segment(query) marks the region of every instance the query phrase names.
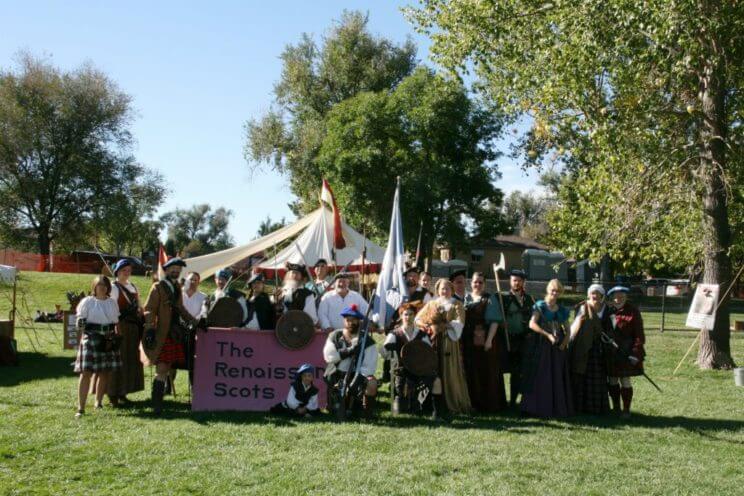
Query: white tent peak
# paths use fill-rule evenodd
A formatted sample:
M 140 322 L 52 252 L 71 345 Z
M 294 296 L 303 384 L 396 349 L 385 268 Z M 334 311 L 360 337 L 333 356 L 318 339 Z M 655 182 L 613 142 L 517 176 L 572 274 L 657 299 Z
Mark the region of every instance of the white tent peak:
M 334 262 L 333 250 L 333 212 L 325 207 L 320 207 L 306 216 L 289 225 L 244 245 L 205 255 L 185 259 L 188 271 L 199 272 L 203 278 L 210 276 L 221 268 L 233 265 L 253 255 L 264 252 L 270 255 L 257 267 L 263 269 L 283 269 L 287 262 L 302 263 L 301 250 L 306 263 L 312 266 L 320 258 L 324 258 L 330 263 Z M 378 245 L 363 236 L 349 225 L 342 221 L 342 231 L 347 247 L 335 251 L 335 262 L 340 268 L 351 262 L 351 267 L 358 268 L 362 261 L 362 249 L 366 246 L 365 264 L 381 264 L 384 257 L 384 250 Z M 275 255 L 270 250 L 277 245 L 297 235 L 296 240 Z

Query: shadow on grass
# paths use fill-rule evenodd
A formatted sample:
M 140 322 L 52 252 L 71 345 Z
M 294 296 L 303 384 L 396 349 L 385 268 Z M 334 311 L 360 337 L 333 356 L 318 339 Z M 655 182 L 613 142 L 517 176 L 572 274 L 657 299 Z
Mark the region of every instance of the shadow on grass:
M 512 411 L 506 411 L 499 415 L 491 415 L 455 416 L 450 423 L 433 422 L 426 417 L 409 415 L 393 416 L 389 414 L 389 405 L 379 401 L 376 418 L 367 420 L 353 418 L 346 422 L 391 428 L 440 428 L 444 429 L 501 431 L 513 433 L 531 433 L 538 429 L 575 430 L 595 432 L 599 430 L 623 430 L 628 428 L 639 427 L 655 429 L 682 429 L 716 441 L 720 441 L 744 446 L 744 441 L 728 438 L 723 431 L 744 431 L 744 421 L 729 419 L 709 419 L 701 418 L 652 416 L 636 413 L 629 419 L 623 419 L 612 415 L 598 416 L 578 416 L 566 419 L 552 420 L 524 417 Z M 309 424 L 339 424 L 337 420 L 329 414 L 323 414 L 310 419 L 302 419 L 259 412 L 192 412 L 186 402 L 166 401 L 162 415 L 156 418 L 167 420 L 189 420 L 202 425 L 219 424 L 259 424 L 280 427 L 291 427 Z M 139 417 L 154 418 L 148 401 L 134 403 L 129 409 L 132 415 Z
M 74 375 L 72 365 L 75 359 L 67 356 L 55 356 L 51 357 L 43 353 L 31 352 L 21 352 L 18 354 L 19 366 L 8 366 L 0 367 L 0 387 L 9 387 L 35 381 L 64 377 L 69 377 Z

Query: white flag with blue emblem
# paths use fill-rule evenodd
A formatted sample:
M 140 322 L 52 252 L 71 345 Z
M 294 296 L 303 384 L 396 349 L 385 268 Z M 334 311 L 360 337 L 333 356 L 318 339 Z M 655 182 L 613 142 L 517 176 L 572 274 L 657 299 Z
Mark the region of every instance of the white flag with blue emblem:
M 400 213 L 400 181 L 398 177 L 394 199 L 388 243 L 377 285 L 373 305 L 373 320 L 380 326 L 387 326 L 394 312 L 408 297 L 403 271 L 405 266 L 405 257 L 403 245 L 402 224 Z

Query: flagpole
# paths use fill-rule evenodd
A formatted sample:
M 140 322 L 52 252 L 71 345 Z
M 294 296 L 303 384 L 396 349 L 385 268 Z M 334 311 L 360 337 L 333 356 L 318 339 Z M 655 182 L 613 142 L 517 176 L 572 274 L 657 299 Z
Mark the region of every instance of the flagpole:
M 422 236 L 423 224 L 423 220 L 421 220 L 420 223 L 420 227 L 418 237 L 416 252 L 415 258 L 415 262 L 414 264 L 417 269 L 419 268 L 419 264 L 421 248 Z
M 366 299 L 364 280 L 365 280 L 365 268 L 366 246 L 366 222 L 363 225 L 363 244 L 362 253 L 361 268 L 361 272 L 360 285 L 361 283 L 360 291 L 363 296 Z

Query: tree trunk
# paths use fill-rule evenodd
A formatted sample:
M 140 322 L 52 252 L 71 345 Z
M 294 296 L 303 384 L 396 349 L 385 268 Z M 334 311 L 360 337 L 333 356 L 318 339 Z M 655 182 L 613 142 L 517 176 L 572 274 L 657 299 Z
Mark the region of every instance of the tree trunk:
M 50 269 L 50 260 L 51 242 L 48 231 L 41 227 L 37 232 L 37 241 L 40 258 L 37 267 L 37 271 L 44 272 L 48 272 Z
M 702 104 L 703 122 L 701 127 L 702 155 L 700 173 L 704 188 L 702 229 L 704 253 L 703 257 L 704 271 L 703 283 L 720 285 L 721 297 L 733 280 L 729 254 L 731 236 L 728 215 L 727 193 L 725 186 L 726 156 L 725 142 L 726 138 L 726 114 L 724 94 L 725 84 L 725 69 L 720 60 L 711 62 L 706 68 L 701 79 L 699 98 Z M 730 325 L 728 299 L 728 295 L 719 305 L 716 315 L 714 328 L 710 330 L 703 330 L 697 361 L 700 369 L 729 369 L 735 367 L 730 350 Z

